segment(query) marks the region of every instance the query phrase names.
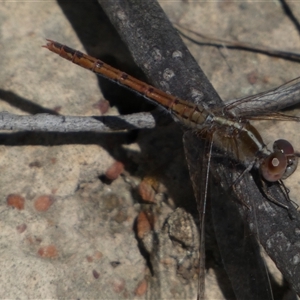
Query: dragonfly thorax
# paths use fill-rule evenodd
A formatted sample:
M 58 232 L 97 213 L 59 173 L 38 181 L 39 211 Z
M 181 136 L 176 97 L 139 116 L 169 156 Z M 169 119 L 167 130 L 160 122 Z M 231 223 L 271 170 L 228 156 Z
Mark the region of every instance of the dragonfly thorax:
M 295 171 L 297 167 L 297 159 L 293 147 L 288 141 L 281 139 L 274 142 L 273 147 L 273 151 L 269 151 L 263 141 L 262 138 L 258 132 L 249 122 L 245 121 L 219 117 L 214 117 L 213 124 L 209 127 L 213 129 L 213 144 L 221 149 L 226 149 L 226 155 L 230 156 L 238 162 L 244 165 L 245 169 L 253 166 L 257 166 L 263 178 L 271 183 L 282 179 L 285 179 Z

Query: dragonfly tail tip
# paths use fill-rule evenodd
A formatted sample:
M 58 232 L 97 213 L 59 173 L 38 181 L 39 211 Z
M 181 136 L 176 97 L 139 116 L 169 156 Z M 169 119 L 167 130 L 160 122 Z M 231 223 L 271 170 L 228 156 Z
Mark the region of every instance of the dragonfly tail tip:
M 42 45 L 43 48 L 45 48 L 49 49 L 51 45 L 55 43 L 56 42 L 50 39 L 46 39 L 47 42 L 46 45 Z

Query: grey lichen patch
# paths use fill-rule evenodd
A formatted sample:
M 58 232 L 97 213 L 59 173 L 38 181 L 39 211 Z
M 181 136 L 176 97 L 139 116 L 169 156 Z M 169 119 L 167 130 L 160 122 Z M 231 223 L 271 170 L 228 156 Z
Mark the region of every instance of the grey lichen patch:
M 289 250 L 290 244 L 288 241 L 287 237 L 285 236 L 283 232 L 279 231 L 268 239 L 266 244 L 268 248 L 271 248 L 275 246 L 280 252 Z
M 274 210 L 274 207 L 273 209 L 269 202 L 263 202 L 262 204 L 257 206 L 259 210 L 263 210 L 267 212 L 268 212 L 269 215 L 276 217 L 276 210 Z
M 168 81 L 175 76 L 175 73 L 173 72 L 174 71 L 168 68 L 166 68 L 163 73 L 163 78 Z
M 119 12 L 118 10 L 116 14 L 117 16 L 120 20 L 125 21 L 127 18 L 125 13 L 123 12 L 125 11 L 119 10 Z
M 195 102 L 195 104 L 200 104 L 202 101 L 204 97 L 204 95 L 200 90 L 193 88 L 191 90 L 191 95 Z
M 174 51 L 172 54 L 172 58 L 176 59 L 177 58 L 182 58 L 183 56 L 182 52 L 178 50 Z
M 295 254 L 297 255 L 294 255 L 292 259 L 292 263 L 295 265 L 299 264 L 300 260 L 300 254 Z
M 152 56 L 155 61 L 160 61 L 162 59 L 162 55 L 160 50 L 157 48 L 153 48 L 152 52 L 151 53 Z
M 252 231 L 258 229 L 256 228 L 257 226 L 255 223 L 251 222 L 250 222 L 249 225 L 250 230 Z
M 149 70 L 151 66 L 150 64 L 146 63 L 143 64 L 143 65 L 145 69 Z

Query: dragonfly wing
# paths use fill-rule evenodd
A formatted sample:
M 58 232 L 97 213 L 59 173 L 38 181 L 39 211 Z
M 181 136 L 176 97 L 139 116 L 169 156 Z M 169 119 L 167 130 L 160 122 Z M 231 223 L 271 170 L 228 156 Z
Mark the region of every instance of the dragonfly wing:
M 239 195 L 240 199 L 233 200 L 233 193 L 224 192 L 224 189 L 214 189 L 214 195 L 211 200 L 212 204 L 212 214 L 214 229 L 218 245 L 224 266 L 231 283 L 237 299 L 249 300 L 262 299 L 273 299 L 272 292 L 269 281 L 269 279 L 265 264 L 260 254 L 259 244 L 253 234 L 249 231 L 249 226 L 239 210 L 249 210 L 243 205 L 239 201 L 246 203 L 245 197 L 250 197 L 251 193 L 248 191 L 246 182 L 249 174 L 245 174 L 238 187 L 244 192 Z M 211 169 L 220 168 L 220 166 L 214 166 L 214 161 L 212 160 L 211 164 Z M 228 166 L 223 169 L 224 172 L 229 172 Z
M 268 115 L 281 110 L 288 107 L 299 103 L 300 87 L 300 76 L 274 89 L 251 96 L 226 102 L 225 107 L 222 108 L 222 110 L 238 117 L 248 118 L 250 116 L 261 116 Z M 295 121 L 299 120 L 293 119 Z
M 191 131 L 187 131 L 183 136 L 185 153 L 191 179 L 199 213 L 199 228 L 200 238 L 199 251 L 200 255 L 199 264 L 199 272 L 198 295 L 198 299 L 204 299 L 205 283 L 205 213 L 207 197 L 207 192 L 210 160 L 210 156 L 212 144 L 212 140 L 209 136 L 197 135 Z
M 239 209 L 246 210 L 249 208 L 241 204 L 244 200 L 244 193 L 247 194 L 247 183 L 246 179 L 240 180 L 239 187 L 243 192 L 237 195 L 240 199 L 231 199 L 235 196 L 231 188 L 234 178 L 238 177 L 241 170 L 237 171 L 227 157 L 218 151 L 213 145 L 213 135 L 208 132 L 199 134 L 189 131 L 184 134 L 184 144 L 186 157 L 197 203 L 200 221 L 200 256 L 199 287 L 200 299 L 204 299 L 205 254 L 205 237 L 204 230 L 205 212 L 208 192 L 210 196 L 211 202 L 212 219 L 219 249 L 224 266 L 232 285 L 233 290 L 237 299 L 266 299 L 270 300 L 273 299 L 264 263 L 260 255 L 258 243 L 253 235 L 247 230 L 247 223 L 241 216 Z M 220 182 L 220 172 L 226 173 L 228 180 Z M 214 178 L 209 178 L 209 172 L 210 171 Z M 226 294 L 226 298 L 231 297 Z

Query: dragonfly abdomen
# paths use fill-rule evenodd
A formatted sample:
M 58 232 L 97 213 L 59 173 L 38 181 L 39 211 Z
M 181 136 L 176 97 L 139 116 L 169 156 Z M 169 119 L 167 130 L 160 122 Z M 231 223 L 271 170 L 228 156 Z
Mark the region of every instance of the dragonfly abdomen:
M 92 71 L 98 75 L 114 81 L 127 88 L 143 96 L 150 101 L 161 105 L 184 121 L 188 127 L 195 127 L 197 123 L 203 124 L 208 114 L 208 113 L 203 107 L 192 104 L 187 101 L 178 98 L 170 94 L 158 89 L 127 74 L 111 66 L 100 60 L 66 46 L 54 41 L 47 39 L 47 43 L 44 47 L 66 59 L 80 66 Z

